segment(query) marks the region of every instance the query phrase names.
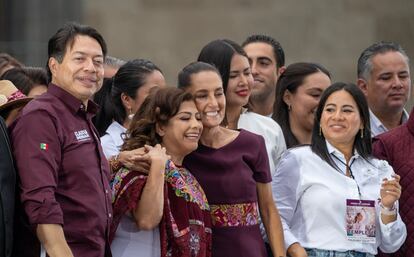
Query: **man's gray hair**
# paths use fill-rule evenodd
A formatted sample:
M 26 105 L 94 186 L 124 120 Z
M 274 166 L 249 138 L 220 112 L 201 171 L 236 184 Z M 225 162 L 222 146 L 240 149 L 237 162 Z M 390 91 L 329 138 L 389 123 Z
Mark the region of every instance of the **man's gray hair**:
M 358 60 L 357 72 L 358 78 L 365 79 L 363 80 L 368 80 L 370 77 L 372 69 L 373 69 L 372 60 L 373 57 L 378 54 L 383 54 L 389 52 L 400 52 L 406 59 L 408 65 L 409 59 L 405 51 L 398 43 L 381 41 L 371 45 L 362 52 Z

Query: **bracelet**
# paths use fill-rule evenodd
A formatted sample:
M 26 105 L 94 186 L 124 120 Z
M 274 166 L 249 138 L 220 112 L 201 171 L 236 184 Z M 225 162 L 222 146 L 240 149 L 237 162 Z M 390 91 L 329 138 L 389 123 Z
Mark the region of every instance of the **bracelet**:
M 381 209 L 380 212 L 382 214 L 388 216 L 396 215 L 397 213 L 396 203 L 394 202 L 393 206 L 391 208 L 385 207 L 382 203 L 381 201 L 379 204 L 379 205 Z

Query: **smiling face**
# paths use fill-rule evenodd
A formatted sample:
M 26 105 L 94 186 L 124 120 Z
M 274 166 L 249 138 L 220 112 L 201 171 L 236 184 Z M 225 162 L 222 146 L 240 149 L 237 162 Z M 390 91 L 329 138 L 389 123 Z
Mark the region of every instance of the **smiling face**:
M 247 57 L 239 54 L 234 54 L 232 58 L 230 68 L 229 79 L 226 91 L 226 102 L 228 106 L 241 107 L 247 104 L 251 93 L 251 89 L 253 85 L 253 79 L 250 68 L 250 65 Z
M 226 101 L 223 90 L 221 77 L 217 73 L 213 71 L 203 71 L 198 73 L 191 75 L 191 84 L 186 90 L 192 94 L 195 100 L 196 106 L 201 115 L 202 123 L 205 128 L 210 128 L 219 126 L 222 122 L 225 116 Z
M 354 144 L 355 138 L 360 129 L 364 127 L 361 118 L 357 105 L 353 97 L 346 90 L 341 90 L 333 93 L 328 97 L 322 112 L 320 124 L 323 135 L 328 142 L 338 149 L 342 149 L 345 147 L 348 149 L 352 149 Z
M 378 54 L 372 57 L 372 71 L 367 81 L 359 79 L 358 84 L 363 84 L 361 88 L 366 96 L 370 107 L 375 113 L 401 112 L 408 99 L 411 87 L 411 82 L 409 68 L 406 58 L 400 52 L 392 51 L 382 54 Z
M 313 129 L 315 113 L 317 107 L 322 93 L 331 83 L 330 79 L 325 73 L 321 72 L 317 72 L 306 76 L 302 84 L 298 87 L 294 93 L 292 93 L 287 90 L 285 91 L 283 100 L 290 107 L 289 116 L 289 123 L 291 128 L 293 127 L 292 131 L 302 130 L 310 133 Z
M 173 158 L 180 159 L 184 157 L 188 154 L 197 149 L 199 140 L 203 129 L 200 114 L 197 109 L 195 103 L 192 101 L 184 101 L 181 105 L 176 115 L 171 118 L 166 126 L 162 126 L 159 128 L 157 133 L 162 137 L 162 144 L 166 147 L 167 151 Z
M 277 66 L 276 59 L 274 55 L 273 47 L 269 44 L 262 42 L 254 42 L 246 45 L 244 49 L 248 56 L 251 63 L 252 73 L 254 80 L 252 91 L 252 96 L 262 98 L 266 96 L 270 96 L 274 95 L 277 81 L 278 77 L 278 71 Z
M 96 40 L 88 36 L 82 35 L 77 35 L 74 39 L 72 47 L 68 45 L 62 61 L 60 63 L 56 58 L 52 57 L 49 60 L 49 65 L 52 75 L 52 82 L 86 104 L 89 98 L 101 88 L 104 74 L 103 61 L 104 58 L 101 46 Z

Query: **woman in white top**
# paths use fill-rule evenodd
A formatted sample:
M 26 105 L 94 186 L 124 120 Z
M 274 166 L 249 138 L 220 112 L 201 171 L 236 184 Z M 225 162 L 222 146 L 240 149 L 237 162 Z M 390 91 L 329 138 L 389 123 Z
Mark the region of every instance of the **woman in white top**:
M 378 247 L 384 252 L 393 252 L 399 249 L 407 235 L 405 226 L 398 213 L 398 200 L 401 194 L 400 178 L 385 161 L 381 161 L 372 157 L 368 106 L 363 94 L 354 84 L 336 83 L 327 88 L 321 98 L 316 114 L 311 145 L 293 148 L 287 151 L 279 164 L 273 189 L 282 218 L 286 246 L 290 256 L 359 256 L 370 257 L 376 255 Z M 364 226 L 353 229 L 354 217 L 359 212 L 366 212 L 366 220 Z
M 163 75 L 161 71 L 155 64 L 150 61 L 142 59 L 135 59 L 124 64 L 114 76 L 111 90 L 107 100 L 111 102 L 108 104 L 102 104 L 99 115 L 104 115 L 106 119 L 112 122 L 106 130 L 106 134 L 101 137 L 101 142 L 105 156 L 109 159 L 110 157 L 119 155 L 119 150 L 123 143 L 122 134 L 127 130 L 134 115 L 153 88 L 164 87 L 166 83 Z

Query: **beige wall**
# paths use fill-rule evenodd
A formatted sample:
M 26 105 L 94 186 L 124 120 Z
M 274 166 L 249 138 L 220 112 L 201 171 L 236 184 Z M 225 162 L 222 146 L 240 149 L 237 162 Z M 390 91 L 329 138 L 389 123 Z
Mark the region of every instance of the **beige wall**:
M 251 33 L 266 33 L 280 41 L 285 51 L 288 63 L 300 61 L 320 62 L 332 72 L 334 81 L 355 81 L 357 59 L 362 50 L 370 44 L 379 40 L 390 40 L 398 42 L 405 48 L 410 58 L 414 61 L 414 1 L 408 0 L 362 0 L 295 0 L 291 1 L 269 0 L 128 0 L 121 1 L 106 0 L 83 0 L 83 22 L 97 27 L 107 40 L 110 54 L 124 59 L 141 58 L 151 59 L 162 68 L 170 84 L 176 84 L 176 73 L 186 64 L 196 59 L 201 48 L 211 40 L 219 38 L 228 38 L 241 43 Z

